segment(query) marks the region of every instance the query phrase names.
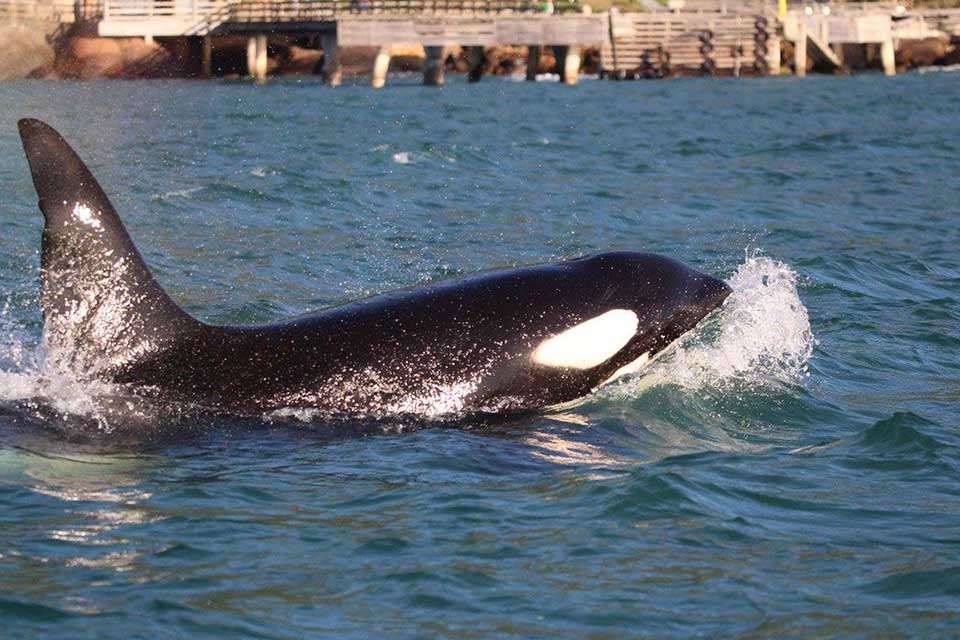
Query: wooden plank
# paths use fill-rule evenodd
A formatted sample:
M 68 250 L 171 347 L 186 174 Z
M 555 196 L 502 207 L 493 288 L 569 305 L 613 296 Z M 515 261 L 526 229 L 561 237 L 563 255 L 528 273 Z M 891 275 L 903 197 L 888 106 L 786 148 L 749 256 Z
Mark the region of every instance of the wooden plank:
M 680 72 L 698 72 L 704 58 L 700 50 L 702 43 L 699 36 L 708 28 L 713 34 L 711 41 L 713 49 L 708 55 L 720 72 L 730 72 L 738 65 L 741 69 L 752 70 L 757 57 L 756 22 L 758 15 L 748 14 L 733 14 L 723 15 L 714 13 L 694 14 L 670 14 L 669 18 L 661 14 L 615 14 L 613 18 L 614 34 L 619 68 L 628 70 L 640 66 L 644 52 L 652 53 L 660 46 L 669 53 L 671 67 Z M 600 52 L 604 67 L 609 69 L 613 61 L 611 44 L 607 42 Z
M 590 46 L 601 45 L 607 38 L 607 24 L 603 15 L 556 15 L 542 20 L 543 36 L 540 44 L 547 44 Z M 504 44 L 527 44 L 527 42 L 513 41 L 508 41 Z M 497 18 L 498 22 L 505 18 Z
M 448 16 L 438 17 L 413 17 L 402 19 L 387 17 L 342 17 L 338 22 L 339 39 L 342 46 L 378 46 L 399 43 L 419 43 L 429 47 L 455 44 L 465 46 L 491 46 L 496 44 L 598 45 L 605 41 L 606 29 L 605 17 L 600 15 L 542 16 L 494 16 L 490 17 Z

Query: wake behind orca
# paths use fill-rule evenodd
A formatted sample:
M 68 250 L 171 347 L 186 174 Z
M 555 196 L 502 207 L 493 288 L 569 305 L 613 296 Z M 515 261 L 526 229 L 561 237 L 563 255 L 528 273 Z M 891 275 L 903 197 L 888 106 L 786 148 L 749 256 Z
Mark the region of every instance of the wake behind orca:
M 109 200 L 84 163 L 56 131 L 38 120 L 20 120 L 19 129 L 44 219 L 41 256 L 41 291 L 47 364 L 80 379 L 117 383 L 136 395 L 186 402 L 223 412 L 260 412 L 288 408 L 307 408 L 345 414 L 513 412 L 534 410 L 575 400 L 622 375 L 635 372 L 722 304 L 731 291 L 724 282 L 668 258 L 648 253 L 607 252 L 562 262 L 493 270 L 417 288 L 394 291 L 276 323 L 251 326 L 212 326 L 189 316 L 167 295 L 146 266 Z

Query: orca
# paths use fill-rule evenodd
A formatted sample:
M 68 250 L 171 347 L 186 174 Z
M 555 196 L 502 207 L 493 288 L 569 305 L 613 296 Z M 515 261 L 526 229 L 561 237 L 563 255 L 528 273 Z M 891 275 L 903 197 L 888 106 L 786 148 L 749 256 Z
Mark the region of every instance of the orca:
M 620 376 L 637 371 L 723 303 L 731 291 L 723 281 L 657 254 L 622 251 L 600 253 L 564 261 L 493 270 L 415 288 L 390 292 L 278 322 L 249 326 L 216 326 L 191 317 L 172 300 L 154 278 L 101 187 L 81 159 L 54 129 L 36 119 L 20 120 L 19 130 L 44 219 L 41 255 L 41 302 L 47 363 L 79 379 L 115 383 L 136 396 L 169 398 L 222 412 L 265 412 L 288 408 L 311 408 L 338 414 L 501 413 L 534 411 L 579 399 Z

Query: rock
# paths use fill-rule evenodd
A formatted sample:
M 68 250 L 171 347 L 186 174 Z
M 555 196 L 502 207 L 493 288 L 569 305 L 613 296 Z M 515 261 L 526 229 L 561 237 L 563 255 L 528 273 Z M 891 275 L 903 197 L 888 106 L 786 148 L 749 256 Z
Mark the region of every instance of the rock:
M 897 65 L 906 68 L 913 68 L 938 64 L 946 57 L 949 47 L 949 38 L 930 37 L 922 39 L 900 39 L 896 57 Z
M 279 61 L 277 72 L 280 75 L 298 75 L 319 73 L 322 69 L 322 62 L 324 55 L 322 51 L 315 49 L 309 49 L 292 45 L 287 48 L 286 53 Z
M 867 54 L 867 49 L 863 44 L 857 43 L 845 43 L 840 45 L 841 58 L 845 67 L 852 71 L 857 71 L 864 70 L 870 67 L 871 62 Z
M 119 68 L 124 57 L 119 43 L 113 39 L 86 37 L 77 37 L 66 40 L 56 60 L 56 71 L 62 78 L 85 79 L 107 76 Z
M 484 73 L 495 75 L 508 75 L 516 73 L 525 68 L 526 64 L 527 48 L 522 46 L 496 45 L 485 50 L 485 54 Z
M 184 71 L 175 63 L 172 55 L 164 47 L 157 43 L 148 43 L 139 38 L 70 37 L 66 39 L 58 52 L 55 67 L 58 76 L 66 78 L 87 79 L 99 77 L 169 77 L 185 75 Z
M 584 49 L 583 53 L 582 72 L 588 74 L 600 74 L 602 67 L 602 58 L 600 49 L 595 47 L 589 47 Z
M 948 50 L 945 56 L 942 61 L 942 64 L 948 66 L 960 64 L 960 45 L 955 44 Z
M 552 73 L 557 64 L 556 56 L 551 48 L 545 48 L 541 55 L 537 68 L 537 73 L 540 74 Z

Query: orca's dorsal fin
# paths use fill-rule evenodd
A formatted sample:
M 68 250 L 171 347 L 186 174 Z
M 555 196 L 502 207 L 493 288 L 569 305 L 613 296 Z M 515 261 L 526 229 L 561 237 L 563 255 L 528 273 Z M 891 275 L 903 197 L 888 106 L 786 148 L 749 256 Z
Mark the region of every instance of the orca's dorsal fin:
M 41 301 L 44 317 L 44 335 L 48 359 L 84 377 L 108 377 L 121 368 L 165 348 L 179 335 L 201 325 L 174 303 L 155 280 L 130 238 L 111 203 L 85 164 L 54 129 L 39 120 L 25 119 L 17 123 L 45 222 L 41 255 Z

